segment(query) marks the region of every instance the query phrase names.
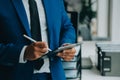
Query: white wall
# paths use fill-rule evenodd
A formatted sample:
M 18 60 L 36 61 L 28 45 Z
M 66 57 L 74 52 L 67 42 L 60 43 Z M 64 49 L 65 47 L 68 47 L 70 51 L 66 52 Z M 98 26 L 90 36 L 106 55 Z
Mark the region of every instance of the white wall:
M 107 38 L 108 36 L 108 6 L 109 8 L 108 4 L 109 5 L 108 1 L 110 0 L 97 0 L 98 2 L 98 10 L 97 17 L 98 21 L 97 19 L 98 23 L 97 21 L 98 26 L 97 24 L 98 27 L 97 32 L 98 32 L 97 35 L 98 37 Z
M 120 43 L 120 0 L 112 0 L 111 5 L 112 3 L 111 12 L 111 24 L 110 22 L 111 26 L 111 39 L 113 42 Z

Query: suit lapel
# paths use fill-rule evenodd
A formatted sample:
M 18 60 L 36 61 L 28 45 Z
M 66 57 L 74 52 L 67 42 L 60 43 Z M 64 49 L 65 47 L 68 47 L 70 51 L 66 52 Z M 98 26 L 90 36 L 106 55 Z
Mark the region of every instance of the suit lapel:
M 50 44 L 53 37 L 49 34 L 52 34 L 53 32 L 52 28 L 53 26 L 53 20 L 51 16 L 52 16 L 51 12 L 50 8 L 51 10 L 50 6 L 51 8 L 51 0 L 42 0 L 43 5 L 45 12 L 46 16 L 46 20 L 48 29 L 48 39 L 49 43 L 48 41 L 50 47 L 52 46 Z
M 51 22 L 51 16 L 50 18 L 51 14 L 50 12 L 51 12 L 50 8 L 51 10 L 50 6 L 51 7 L 50 5 L 51 1 L 49 0 L 42 0 L 43 5 L 45 10 L 46 18 L 47 23 L 48 27 L 51 25 L 50 22 L 51 24 L 50 20 Z
M 29 26 L 26 13 L 23 5 L 22 0 L 12 0 L 14 6 L 17 12 L 22 24 L 23 24 L 24 27 L 27 34 L 28 35 L 30 36 L 31 34 L 29 28 Z

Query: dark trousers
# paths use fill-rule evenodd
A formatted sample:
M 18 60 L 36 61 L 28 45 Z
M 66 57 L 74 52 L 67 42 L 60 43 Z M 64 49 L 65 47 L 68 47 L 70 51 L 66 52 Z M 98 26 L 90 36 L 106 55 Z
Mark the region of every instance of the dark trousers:
M 52 80 L 51 75 L 50 73 L 37 73 L 33 75 L 33 79 L 31 80 Z

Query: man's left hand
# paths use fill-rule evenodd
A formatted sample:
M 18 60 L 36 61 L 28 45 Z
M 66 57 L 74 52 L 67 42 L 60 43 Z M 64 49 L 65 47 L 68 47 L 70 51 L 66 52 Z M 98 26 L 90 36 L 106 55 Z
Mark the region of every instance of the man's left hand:
M 73 48 L 64 50 L 63 51 L 58 53 L 57 56 L 61 57 L 63 60 L 68 61 L 72 60 L 74 57 L 76 52 L 75 48 Z

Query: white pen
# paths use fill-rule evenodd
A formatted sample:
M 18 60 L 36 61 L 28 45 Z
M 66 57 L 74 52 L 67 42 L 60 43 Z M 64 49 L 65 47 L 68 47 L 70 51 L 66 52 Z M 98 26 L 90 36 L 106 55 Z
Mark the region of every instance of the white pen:
M 37 43 L 37 41 L 28 36 L 24 34 L 23 36 L 27 39 L 35 43 L 36 41 Z
M 37 41 L 28 36 L 24 34 L 23 36 L 27 39 L 35 43 L 36 41 L 37 43 Z M 48 51 L 52 51 L 49 47 L 48 50 Z

